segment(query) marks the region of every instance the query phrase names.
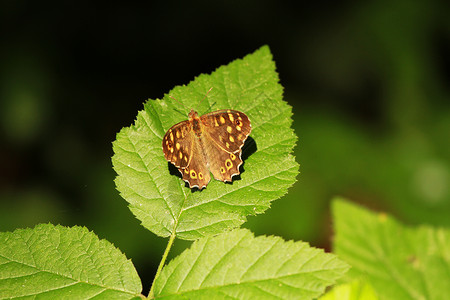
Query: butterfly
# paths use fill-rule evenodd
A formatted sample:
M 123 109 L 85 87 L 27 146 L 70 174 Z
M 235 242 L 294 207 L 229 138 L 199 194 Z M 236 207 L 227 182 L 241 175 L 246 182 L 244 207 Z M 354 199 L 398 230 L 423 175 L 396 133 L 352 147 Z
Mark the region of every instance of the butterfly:
M 242 163 L 241 154 L 244 143 L 251 131 L 251 124 L 249 118 L 242 112 L 234 110 L 219 110 L 199 116 L 197 112 L 191 109 L 188 120 L 173 125 L 166 133 L 162 141 L 163 152 L 166 159 L 178 168 L 184 181 L 188 183 L 190 188 L 196 187 L 202 189 L 207 186 L 211 179 L 210 171 L 216 180 L 227 181 L 231 182 L 234 175 L 240 174 L 239 167 Z

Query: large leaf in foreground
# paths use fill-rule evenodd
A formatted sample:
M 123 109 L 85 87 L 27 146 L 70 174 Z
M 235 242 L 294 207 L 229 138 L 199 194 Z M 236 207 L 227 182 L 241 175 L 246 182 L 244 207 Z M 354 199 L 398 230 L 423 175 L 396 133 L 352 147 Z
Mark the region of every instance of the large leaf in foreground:
M 269 207 L 272 200 L 280 198 L 295 181 L 298 170 L 298 165 L 291 154 L 296 141 L 296 137 L 291 127 L 291 107 L 282 100 L 282 90 L 268 47 L 264 47 L 254 53 L 220 68 L 210 75 L 201 75 L 186 86 L 175 87 L 163 100 L 149 100 L 144 106 L 144 110 L 139 112 L 135 124 L 120 131 L 114 144 L 113 166 L 118 174 L 116 181 L 117 189 L 128 202 L 131 210 L 146 228 L 163 237 L 169 236 L 174 231 L 179 239 L 193 239 L 219 233 L 227 229 L 236 227 L 245 222 L 247 215 L 262 213 Z M 243 153 L 245 170 L 231 185 L 212 179 L 207 188 L 201 191 L 192 192 L 179 177 L 169 172 L 169 165 L 162 152 L 162 139 L 166 131 L 173 125 L 186 119 L 191 107 L 201 114 L 219 109 L 236 109 L 248 115 L 252 124 L 252 131 Z M 169 97 L 169 95 L 182 102 L 183 106 Z M 201 102 L 211 87 L 213 88 L 206 98 Z
M 9 298 L 24 297 L 50 299 L 87 299 L 95 297 L 97 299 L 130 299 L 138 295 L 142 289 L 140 280 L 132 263 L 117 249 L 110 242 L 103 240 L 99 240 L 97 236 L 85 228 L 79 227 L 68 228 L 46 224 L 37 226 L 33 229 L 19 229 L 12 232 L 6 232 L 0 233 L 0 299 Z
M 422 226 L 415 228 L 408 228 L 385 214 L 376 214 L 351 203 L 341 200 L 335 200 L 333 205 L 336 233 L 334 248 L 338 255 L 352 266 L 350 274 L 355 278 L 364 275 L 374 288 L 381 299 L 447 299 L 450 293 L 450 231 L 446 229 L 438 229 L 427 226 Z
M 191 299 L 311 299 L 322 294 L 327 285 L 331 285 L 348 270 L 348 265 L 338 259 L 335 255 L 326 253 L 322 250 L 310 247 L 307 243 L 302 242 L 284 241 L 279 237 L 269 236 L 254 237 L 250 231 L 243 229 L 239 229 L 210 238 L 204 238 L 194 242 L 191 248 L 185 251 L 166 266 L 155 284 L 155 298 L 176 297 Z

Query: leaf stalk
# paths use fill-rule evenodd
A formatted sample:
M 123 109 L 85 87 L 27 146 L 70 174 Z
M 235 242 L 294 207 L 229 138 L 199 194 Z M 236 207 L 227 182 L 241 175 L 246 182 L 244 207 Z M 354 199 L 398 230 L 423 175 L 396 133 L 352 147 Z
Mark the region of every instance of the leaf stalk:
M 150 299 L 154 299 L 154 289 L 155 283 L 161 272 L 165 264 L 165 262 L 167 258 L 176 236 L 175 230 L 174 230 L 171 235 L 159 265 L 155 276 L 152 283 L 148 298 Z

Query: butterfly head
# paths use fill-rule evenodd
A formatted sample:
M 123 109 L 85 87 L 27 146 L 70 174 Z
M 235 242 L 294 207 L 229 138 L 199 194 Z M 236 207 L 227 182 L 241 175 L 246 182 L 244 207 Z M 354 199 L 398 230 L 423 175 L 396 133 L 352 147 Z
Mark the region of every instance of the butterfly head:
M 198 119 L 199 117 L 197 112 L 192 109 L 191 110 L 188 116 L 189 118 L 189 120 Z
M 189 114 L 189 121 L 191 122 L 193 131 L 199 136 L 200 135 L 201 135 L 200 121 L 200 117 L 199 117 L 197 112 L 192 109 L 191 110 Z

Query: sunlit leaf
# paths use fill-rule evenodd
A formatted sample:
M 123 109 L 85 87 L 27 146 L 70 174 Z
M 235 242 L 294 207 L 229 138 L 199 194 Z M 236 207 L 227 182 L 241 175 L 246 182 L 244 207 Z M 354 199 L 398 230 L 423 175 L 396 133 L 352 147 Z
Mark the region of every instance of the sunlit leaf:
M 212 299 L 311 299 L 322 294 L 325 288 L 332 284 L 348 270 L 348 265 L 338 259 L 335 255 L 326 253 L 322 250 L 310 247 L 307 243 L 301 242 L 285 241 L 278 237 L 270 236 L 254 237 L 252 233 L 244 229 L 239 229 L 213 237 L 205 238 L 195 241 L 191 248 L 185 251 L 166 266 L 155 284 L 155 298 Z
M 144 110 L 139 112 L 135 124 L 120 131 L 114 144 L 113 166 L 117 173 L 116 184 L 123 198 L 129 202 L 130 209 L 147 229 L 165 238 L 175 231 L 178 238 L 193 239 L 219 233 L 238 226 L 246 221 L 246 216 L 261 213 L 270 207 L 271 201 L 281 197 L 294 182 L 298 171 L 298 165 L 291 153 L 296 141 L 296 137 L 291 127 L 291 107 L 282 100 L 282 88 L 268 47 L 263 47 L 254 53 L 220 68 L 210 75 L 201 75 L 186 86 L 179 86 L 175 88 L 161 100 L 149 100 L 144 106 Z M 175 124 L 186 119 L 191 107 L 201 114 L 220 109 L 233 109 L 241 111 L 248 115 L 252 124 L 252 131 L 243 152 L 244 161 L 243 172 L 231 185 L 212 179 L 206 189 L 194 192 L 185 186 L 185 182 L 175 174 L 170 174 L 168 162 L 165 160 L 162 149 L 162 138 L 167 130 Z M 211 92 L 204 98 L 211 86 Z M 172 100 L 169 95 L 180 101 Z
M 19 229 L 12 232 L 0 233 L 0 299 L 24 297 L 44 299 L 88 299 L 92 298 L 101 299 L 131 299 L 139 295 L 142 289 L 140 280 L 132 263 L 117 249 L 110 243 L 104 240 L 99 240 L 97 236 L 85 228 L 79 227 L 68 228 L 46 224 L 37 226 L 33 229 Z

